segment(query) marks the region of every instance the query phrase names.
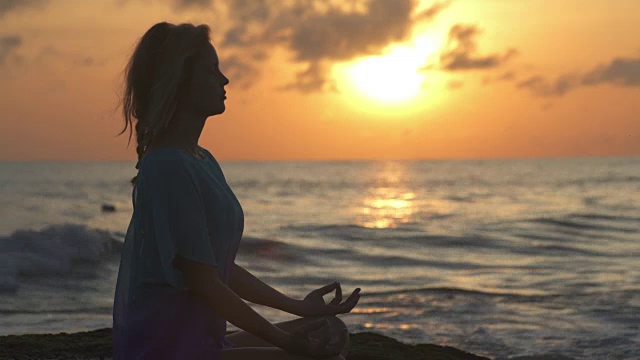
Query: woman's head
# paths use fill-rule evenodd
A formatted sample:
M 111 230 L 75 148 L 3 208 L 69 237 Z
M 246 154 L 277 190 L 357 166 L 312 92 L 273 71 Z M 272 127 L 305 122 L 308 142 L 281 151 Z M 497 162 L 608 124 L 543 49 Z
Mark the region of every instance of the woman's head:
M 122 134 L 129 128 L 130 136 L 135 126 L 137 145 L 136 150 L 140 160 L 150 142 L 166 129 L 177 110 L 206 117 L 225 112 L 224 97 L 224 86 L 230 82 L 221 72 L 218 66 L 218 57 L 210 39 L 210 28 L 206 25 L 195 26 L 188 23 L 176 25 L 165 22 L 161 22 L 154 25 L 141 37 L 125 69 L 125 93 L 123 99 L 123 112 L 125 124 Z

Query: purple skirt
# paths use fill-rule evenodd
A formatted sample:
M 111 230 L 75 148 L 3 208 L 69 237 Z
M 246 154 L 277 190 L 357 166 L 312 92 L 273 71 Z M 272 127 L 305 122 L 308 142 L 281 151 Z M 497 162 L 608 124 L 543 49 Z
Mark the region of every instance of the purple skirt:
M 129 309 L 126 324 L 114 324 L 113 331 L 113 360 L 146 359 L 199 359 L 216 360 L 220 359 L 222 350 L 235 347 L 233 343 L 225 338 L 226 332 L 226 320 L 219 316 L 212 310 L 186 292 L 178 292 L 165 289 L 146 290 L 144 295 L 139 297 Z

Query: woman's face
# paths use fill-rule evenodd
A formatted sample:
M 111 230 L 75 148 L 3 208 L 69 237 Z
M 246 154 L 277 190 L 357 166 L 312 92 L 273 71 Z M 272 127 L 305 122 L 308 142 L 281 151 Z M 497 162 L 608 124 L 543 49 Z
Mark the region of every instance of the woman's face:
M 226 98 L 224 86 L 229 83 L 229 79 L 225 77 L 219 68 L 219 60 L 217 54 L 213 45 L 209 43 L 205 50 L 200 56 L 196 57 L 191 76 L 190 96 L 186 100 L 196 113 L 201 114 L 207 117 L 225 112 L 225 106 L 224 102 Z

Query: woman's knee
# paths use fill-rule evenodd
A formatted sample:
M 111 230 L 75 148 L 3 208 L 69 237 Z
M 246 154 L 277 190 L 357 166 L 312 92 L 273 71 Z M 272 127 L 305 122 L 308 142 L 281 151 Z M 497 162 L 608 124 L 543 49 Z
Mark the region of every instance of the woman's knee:
M 339 329 L 341 332 L 343 328 L 348 330 L 348 329 L 346 325 L 341 319 L 334 315 L 329 315 L 331 316 L 327 316 L 327 318 L 330 323 L 330 324 L 332 327 L 333 328 Z
M 324 315 L 320 316 L 316 316 L 308 318 L 305 318 L 309 321 L 313 321 L 324 318 L 328 320 L 330 324 L 332 329 L 336 329 L 337 330 L 342 331 L 342 329 L 347 328 L 348 331 L 348 329 L 345 323 L 339 318 L 335 315 Z

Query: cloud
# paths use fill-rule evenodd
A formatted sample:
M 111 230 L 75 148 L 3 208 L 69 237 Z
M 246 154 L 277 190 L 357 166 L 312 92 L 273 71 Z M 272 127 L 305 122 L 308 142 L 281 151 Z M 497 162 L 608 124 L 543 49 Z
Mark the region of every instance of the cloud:
M 451 71 L 487 69 L 497 68 L 517 54 L 517 50 L 512 48 L 506 51 L 504 55 L 496 54 L 481 56 L 476 54 L 477 48 L 476 39 L 480 31 L 475 25 L 467 25 L 457 24 L 450 28 L 447 49 L 440 55 L 441 69 Z
M 41 67 L 47 67 L 53 65 L 61 60 L 62 65 L 70 65 L 74 67 L 103 66 L 107 61 L 103 59 L 97 59 L 92 56 L 80 53 L 63 51 L 50 44 L 40 48 L 39 52 L 33 57 L 32 62 L 33 65 Z
M 173 0 L 175 1 L 175 5 L 177 9 L 196 8 L 206 8 L 211 7 L 213 1 L 209 0 Z
M 445 1 L 438 3 L 433 4 L 432 6 L 417 14 L 414 18 L 415 22 L 428 20 L 429 21 L 436 17 L 440 13 L 444 10 L 450 5 L 452 1 L 450 0 L 449 1 Z
M 21 46 L 22 42 L 21 36 L 13 35 L 7 36 L 0 36 L 0 65 L 4 65 L 7 60 L 12 53 Z
M 407 40 L 416 22 L 421 21 L 429 21 L 446 8 L 448 2 L 439 2 L 421 11 L 416 11 L 417 4 L 416 0 L 378 0 L 345 2 L 313 1 L 299 1 L 289 2 L 258 0 L 232 0 L 228 2 L 229 17 L 234 22 L 226 32 L 222 40 L 223 51 L 259 49 L 266 54 L 275 46 L 286 48 L 292 55 L 292 61 L 305 66 L 306 70 L 299 72 L 294 83 L 288 84 L 283 89 L 296 89 L 306 92 L 333 88 L 328 79 L 328 63 L 351 60 L 360 56 L 379 54 L 391 43 Z
M 517 88 L 528 89 L 535 95 L 545 97 L 562 96 L 578 87 L 591 86 L 607 83 L 619 86 L 628 87 L 640 87 L 640 58 L 622 58 L 618 57 L 605 64 L 598 65 L 594 69 L 581 74 L 577 73 L 565 74 L 559 76 L 555 79 L 551 80 L 539 75 L 533 76 L 516 84 Z
M 616 58 L 607 64 L 600 65 L 583 76 L 582 83 L 584 85 L 594 85 L 602 83 L 612 83 L 617 85 L 631 87 L 640 86 L 640 58 Z
M 0 18 L 4 17 L 8 13 L 13 11 L 17 9 L 25 8 L 34 7 L 44 4 L 48 2 L 48 0 L 0 0 Z
M 316 62 L 312 62 L 307 65 L 306 69 L 296 73 L 296 80 L 283 86 L 279 87 L 279 90 L 296 90 L 305 93 L 309 93 L 321 90 L 336 92 L 338 91 L 337 87 L 334 81 L 326 79 L 324 75 L 326 71 L 321 63 Z
M 516 79 L 516 74 L 515 72 L 510 70 L 510 71 L 503 72 L 502 74 L 495 76 L 487 76 L 482 79 L 482 83 L 485 84 L 490 84 L 488 83 L 507 81 L 512 81 Z
M 576 74 L 566 74 L 559 77 L 553 81 L 549 81 L 543 77 L 538 75 L 537 76 L 533 76 L 516 84 L 517 88 L 523 88 L 528 89 L 537 95 L 542 96 L 562 96 L 580 84 L 580 76 Z
M 223 58 L 220 63 L 221 69 L 225 75 L 229 78 L 231 83 L 237 83 L 241 89 L 245 89 L 249 88 L 259 75 L 257 69 L 249 64 L 248 62 L 244 61 L 237 55 L 231 55 L 231 56 Z

